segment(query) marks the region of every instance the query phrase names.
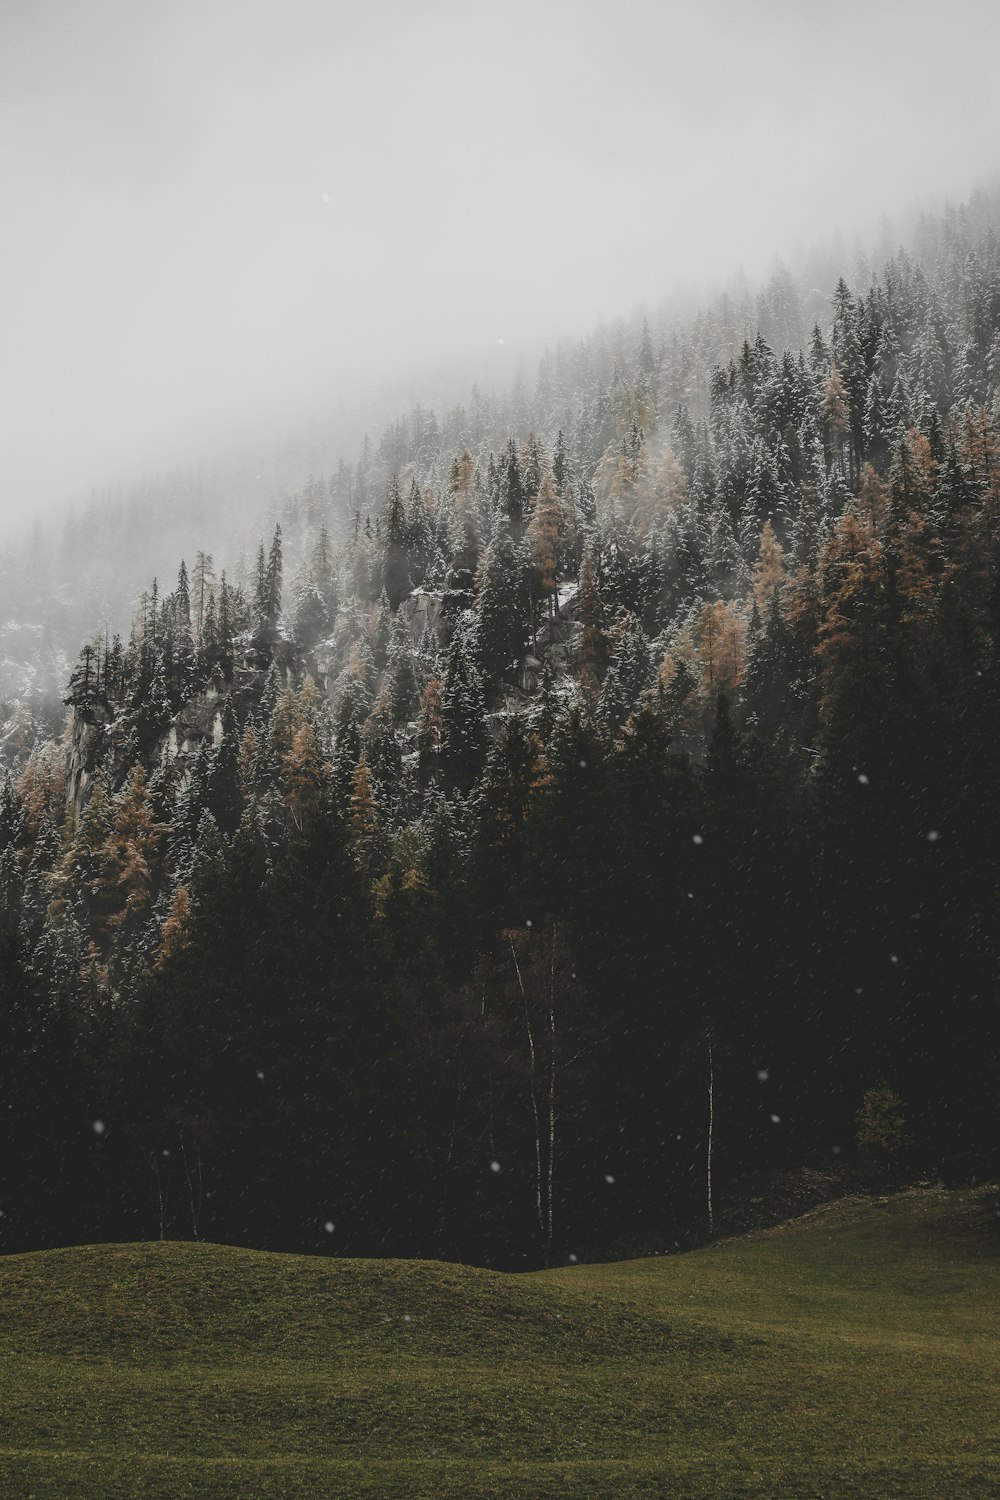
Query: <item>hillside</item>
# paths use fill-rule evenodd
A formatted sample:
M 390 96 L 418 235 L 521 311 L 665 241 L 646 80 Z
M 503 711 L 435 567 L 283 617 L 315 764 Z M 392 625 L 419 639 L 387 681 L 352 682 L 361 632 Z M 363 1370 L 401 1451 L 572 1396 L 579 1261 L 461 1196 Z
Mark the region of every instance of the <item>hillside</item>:
M 550 359 L 533 396 L 398 422 L 358 468 L 308 480 L 240 563 L 220 553 L 206 507 L 204 543 L 178 563 L 173 588 L 153 575 L 126 638 L 106 632 L 98 608 L 62 696 L 66 731 L 22 702 L 1 731 L 8 774 L 0 782 L 0 1087 L 15 1125 L 0 1173 L 0 1249 L 184 1235 L 275 1251 L 442 1258 L 519 1271 L 550 1264 L 572 1248 L 594 1255 L 673 1246 L 683 1226 L 712 1222 L 707 1183 L 850 1160 L 856 1145 L 906 1173 L 935 1176 L 951 1155 L 995 1153 L 1000 1049 L 996 750 L 1000 710 L 1000 204 L 988 195 L 923 227 L 918 247 L 820 291 L 825 316 L 780 278 L 761 306 L 709 310 L 687 330 L 636 320 Z
M 964 1193 L 917 1189 L 883 1200 L 842 1199 L 784 1227 L 681 1256 L 512 1276 L 439 1262 L 342 1260 L 269 1254 L 190 1242 L 97 1246 L 11 1256 L 0 1262 L 0 1341 L 4 1382 L 0 1485 L 4 1494 L 54 1496 L 436 1496 L 739 1497 L 988 1496 L 1000 1486 L 996 1396 L 1000 1339 L 1000 1245 L 993 1188 Z

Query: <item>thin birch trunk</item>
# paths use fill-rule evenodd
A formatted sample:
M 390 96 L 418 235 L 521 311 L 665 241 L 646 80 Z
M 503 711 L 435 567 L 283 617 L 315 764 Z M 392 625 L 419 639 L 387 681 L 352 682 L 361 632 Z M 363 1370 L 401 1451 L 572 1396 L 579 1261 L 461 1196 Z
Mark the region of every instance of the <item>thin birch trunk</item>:
M 707 1035 L 708 1053 L 708 1132 L 706 1178 L 708 1227 L 710 1235 L 714 1231 L 713 1188 L 712 1179 L 714 1132 L 714 1069 L 712 1035 L 710 1030 Z
M 540 1230 L 544 1240 L 546 1232 L 545 1215 L 543 1209 L 543 1175 L 541 1123 L 537 1092 L 537 1070 L 536 1051 L 527 998 L 513 940 L 510 938 L 510 949 L 523 1005 L 529 1052 L 529 1087 L 534 1127 L 535 1171 L 535 1186 L 536 1208 Z
M 550 1055 L 549 1066 L 549 1127 L 547 1175 L 547 1261 L 550 1257 L 554 1231 L 554 1171 L 556 1120 L 556 1027 L 554 977 L 556 956 L 556 941 L 557 929 L 553 924 L 551 936 L 549 995 Z

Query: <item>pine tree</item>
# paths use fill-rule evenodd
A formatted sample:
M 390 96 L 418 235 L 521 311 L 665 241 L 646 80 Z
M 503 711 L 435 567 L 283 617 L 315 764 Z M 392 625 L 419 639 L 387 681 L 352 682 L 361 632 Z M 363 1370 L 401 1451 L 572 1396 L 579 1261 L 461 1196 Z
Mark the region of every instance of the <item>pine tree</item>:
M 588 542 L 585 547 L 581 566 L 578 595 L 578 615 L 582 628 L 579 647 L 580 661 L 580 684 L 585 694 L 595 699 L 607 660 L 607 641 L 604 629 L 604 610 L 598 585 L 592 552 Z
M 828 756 L 853 763 L 872 754 L 870 733 L 884 715 L 889 696 L 888 664 L 884 650 L 886 626 L 883 549 L 870 519 L 849 506 L 833 529 L 822 551 L 819 563 L 819 626 L 816 650 L 819 665 L 820 711 L 825 725 Z
M 352 789 L 348 811 L 348 828 L 350 841 L 362 866 L 371 869 L 378 851 L 380 840 L 380 817 L 373 780 L 363 750 L 358 759 L 352 778 Z
M 7 771 L 0 786 L 0 849 L 10 847 L 16 851 L 21 848 L 25 835 L 25 816 L 19 795 L 14 786 L 9 771 Z
M 434 777 L 439 766 L 443 734 L 441 682 L 432 678 L 426 685 L 421 695 L 417 724 L 416 741 L 419 759 L 418 766 L 421 785 L 426 787 Z
M 447 493 L 451 504 L 456 530 L 454 549 L 454 567 L 457 573 L 474 573 L 478 562 L 480 545 L 477 511 L 477 475 L 475 462 L 467 448 L 452 463 L 449 473 Z
M 731 694 L 742 684 L 744 672 L 744 626 L 736 611 L 722 599 L 704 607 L 698 621 L 697 640 L 702 669 L 704 692 L 714 698 L 720 691 Z
M 562 427 L 558 432 L 551 463 L 552 472 L 557 492 L 561 496 L 565 495 L 565 490 L 570 477 L 570 465 L 565 436 Z
M 276 632 L 282 606 L 283 561 L 282 554 L 282 535 L 280 523 L 276 527 L 269 552 L 266 573 L 266 615 L 268 626 L 272 632 Z
M 21 867 L 16 851 L 10 842 L 0 846 L 0 944 L 11 935 L 17 932 L 22 917 L 22 905 L 23 883 Z
M 393 716 L 396 724 L 403 724 L 408 720 L 416 702 L 418 687 L 409 632 L 403 614 L 399 611 L 393 618 L 390 633 L 386 674 L 392 705 Z
M 520 542 L 524 532 L 527 507 L 527 497 L 515 442 L 511 437 L 500 460 L 498 481 L 499 485 L 498 507 L 506 521 L 512 542 L 516 547 Z
M 285 804 L 297 829 L 301 832 L 312 814 L 318 809 L 321 797 L 330 779 L 332 766 L 322 760 L 314 727 L 306 720 L 296 730 L 290 746 L 282 755 L 282 777 Z
M 112 829 L 112 808 L 106 792 L 104 775 L 98 771 L 91 785 L 90 794 L 61 857 L 53 867 L 48 882 L 52 900 L 51 910 L 57 915 L 76 902 L 82 902 L 88 914 L 90 930 L 99 934 L 103 931 L 109 911 L 103 887 L 105 883 L 107 842 Z
M 652 670 L 648 643 L 639 621 L 633 616 L 627 616 L 621 625 L 613 658 L 604 680 L 597 712 L 597 722 L 607 741 L 612 743 L 622 726 L 628 718 L 642 693 L 650 684 Z
M 431 511 L 433 504 L 433 490 L 422 492 L 415 479 L 411 483 L 406 509 L 406 523 L 405 542 L 411 580 L 415 584 L 428 582 L 435 551 L 434 534 L 431 522 Z
M 383 514 L 383 535 L 382 582 L 393 613 L 397 610 L 403 598 L 409 593 L 412 586 L 410 572 L 411 563 L 408 541 L 409 527 L 398 480 L 394 475 L 388 487 Z
M 450 647 L 441 698 L 442 756 L 450 784 L 464 791 L 471 787 L 482 770 L 486 751 L 485 704 L 482 683 L 475 664 L 468 626 L 463 623 L 457 628 Z
M 167 914 L 160 927 L 159 946 L 156 967 L 161 968 L 190 946 L 190 932 L 192 920 L 192 913 L 189 893 L 186 886 L 180 885 L 173 890 Z
M 385 805 L 392 803 L 398 788 L 402 767 L 400 751 L 396 740 L 391 698 L 388 689 L 383 688 L 376 699 L 369 717 L 362 726 L 360 738 L 366 762 Z
M 503 678 L 511 676 L 523 652 L 524 620 L 521 602 L 523 595 L 521 565 L 507 524 L 501 520 L 497 524 L 481 565 L 476 610 L 475 648 L 477 661 L 487 683 L 492 687 Z
M 243 803 L 239 761 L 241 737 L 231 696 L 226 698 L 221 717 L 221 736 L 208 766 L 205 792 L 207 805 L 220 828 L 227 832 L 233 832 L 239 824 Z
M 557 602 L 556 592 L 558 584 L 557 563 L 562 533 L 562 510 L 552 473 L 546 469 L 536 497 L 529 529 L 529 539 L 534 567 L 535 585 L 547 605 L 548 620 L 551 627 Z
M 259 660 L 262 665 L 270 660 L 277 637 L 277 629 L 282 606 L 283 562 L 281 524 L 276 526 L 269 552 L 265 555 L 263 541 L 259 547 L 255 572 L 252 617 L 252 626 Z
M 82 648 L 78 662 L 71 675 L 64 703 L 73 707 L 74 711 L 87 723 L 93 720 L 95 704 L 100 700 L 99 683 L 99 655 L 97 649 L 89 643 Z
M 165 673 L 171 702 L 179 707 L 190 695 L 193 686 L 195 670 L 195 655 L 192 627 L 190 594 L 186 566 L 182 559 L 179 569 L 177 585 L 172 598 L 170 626 L 170 663 Z
M 762 621 L 769 617 L 774 596 L 784 582 L 784 557 L 783 550 L 778 542 L 772 525 L 768 520 L 761 531 L 758 561 L 753 568 L 752 581 L 753 600 Z
M 636 511 L 635 521 L 637 534 L 641 537 L 645 537 L 657 520 L 687 503 L 689 496 L 687 477 L 672 449 L 668 445 L 649 481 L 643 488 Z
M 152 891 L 156 876 L 155 859 L 164 830 L 155 821 L 148 793 L 148 781 L 144 767 L 137 763 L 113 803 L 111 829 L 104 845 L 105 869 L 104 883 L 116 908 L 108 918 L 109 927 L 133 931 L 150 909 Z
M 850 430 L 851 415 L 846 393 L 835 363 L 831 368 L 825 384 L 821 412 L 827 437 L 830 464 L 842 467 L 845 438 Z
M 206 616 L 213 593 L 215 578 L 212 555 L 203 551 L 197 551 L 191 581 L 191 602 L 193 610 L 193 623 L 195 639 L 198 644 L 202 644 Z
M 310 578 L 300 578 L 294 587 L 291 625 L 293 638 L 300 651 L 310 652 L 329 634 L 332 623 L 332 619 L 327 601 L 319 585 Z
M 540 744 L 530 732 L 523 714 L 511 713 L 506 716 L 501 733 L 490 747 L 483 778 L 477 834 L 476 867 L 486 906 L 495 922 L 501 923 L 525 909 L 527 893 L 525 889 L 531 856 L 528 822 L 529 805 L 539 768 Z

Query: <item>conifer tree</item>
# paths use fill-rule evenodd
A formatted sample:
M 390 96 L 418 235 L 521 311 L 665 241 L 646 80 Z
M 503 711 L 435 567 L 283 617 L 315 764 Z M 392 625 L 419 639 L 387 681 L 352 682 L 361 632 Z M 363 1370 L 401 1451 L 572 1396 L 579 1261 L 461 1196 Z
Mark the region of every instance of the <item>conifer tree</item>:
M 418 766 L 421 785 L 426 787 L 434 777 L 439 765 L 443 735 L 442 706 L 442 683 L 433 677 L 426 685 L 421 695 L 417 724 L 416 740 L 419 758 Z
M 559 495 L 563 496 L 570 477 L 570 466 L 565 435 L 561 427 L 557 434 L 556 442 L 551 461 L 551 467 L 556 490 Z
M 641 694 L 649 686 L 652 673 L 648 644 L 640 623 L 634 616 L 627 616 L 620 629 L 614 655 L 604 680 L 597 712 L 597 722 L 606 739 L 611 743 L 631 713 Z
M 8 843 L 0 847 L 0 945 L 7 938 L 16 933 L 21 920 L 21 909 L 23 886 L 21 866 L 14 848 Z
M 371 869 L 378 849 L 380 829 L 380 819 L 373 780 L 363 750 L 358 759 L 352 778 L 352 790 L 348 810 L 348 828 L 350 841 L 362 866 Z
M 310 816 L 317 809 L 333 768 L 322 760 L 314 727 L 307 719 L 295 731 L 291 744 L 282 757 L 282 778 L 285 802 L 296 828 L 302 832 Z
M 191 600 L 193 615 L 193 626 L 195 639 L 199 646 L 202 644 L 206 616 L 213 593 L 215 580 L 214 567 L 212 555 L 203 551 L 197 551 L 191 579 Z
M 715 698 L 720 691 L 731 695 L 742 683 L 744 672 L 744 631 L 743 624 L 736 611 L 723 600 L 718 600 L 703 608 L 698 621 L 697 640 L 702 669 L 704 692 Z
M 831 368 L 825 386 L 821 410 L 827 436 L 830 464 L 842 467 L 843 463 L 844 441 L 850 429 L 850 410 L 842 381 L 835 363 Z
M 395 612 L 403 598 L 411 590 L 410 559 L 408 541 L 409 526 L 398 480 L 394 475 L 388 487 L 383 515 L 383 538 L 382 581 L 391 609 Z
M 156 876 L 155 859 L 164 830 L 155 821 L 148 793 L 148 781 L 144 767 L 140 763 L 134 766 L 125 784 L 113 802 L 111 828 L 105 843 L 105 871 L 104 882 L 115 908 L 107 919 L 110 927 L 132 930 L 147 915 Z
M 190 593 L 186 566 L 183 559 L 180 564 L 177 585 L 172 598 L 170 626 L 170 660 L 165 672 L 168 690 L 172 703 L 180 706 L 189 696 L 193 686 L 195 667 L 195 655 L 192 627 Z
M 772 602 L 776 591 L 780 589 L 784 579 L 783 550 L 777 540 L 773 526 L 768 520 L 762 529 L 760 539 L 759 556 L 752 573 L 752 590 L 753 600 L 762 622 L 770 617 Z
M 391 803 L 398 787 L 402 767 L 400 751 L 396 740 L 391 698 L 387 688 L 383 688 L 376 699 L 371 713 L 361 728 L 360 736 L 366 763 L 385 804 Z
M 81 650 L 79 660 L 70 677 L 66 696 L 63 701 L 72 707 L 85 721 L 91 719 L 99 691 L 98 676 L 99 657 L 93 645 L 86 643 Z
M 406 509 L 406 521 L 405 542 L 410 574 L 414 584 L 427 581 L 435 549 L 428 502 L 432 500 L 433 493 L 430 489 L 424 495 L 415 479 L 411 483 Z
M 191 904 L 188 889 L 183 884 L 177 886 L 172 893 L 167 914 L 160 927 L 159 942 L 159 950 L 156 963 L 157 968 L 162 967 L 190 946 L 190 933 L 192 918 Z
M 456 630 L 449 651 L 441 698 L 442 756 L 450 784 L 465 792 L 472 786 L 482 769 L 486 750 L 485 705 L 482 683 L 475 662 L 473 649 L 469 639 L 469 627 L 463 622 Z
M 408 629 L 402 613 L 397 612 L 392 621 L 389 640 L 386 673 L 391 699 L 394 722 L 399 725 L 406 722 L 416 704 L 418 686 L 413 661 L 413 653 Z
M 506 520 L 512 542 L 516 547 L 520 542 L 524 532 L 527 507 L 527 497 L 515 442 L 511 437 L 501 457 L 498 475 L 498 508 Z
M 579 650 L 580 656 L 580 684 L 585 694 L 595 699 L 607 660 L 607 642 L 604 627 L 604 610 L 598 586 L 592 551 L 588 542 L 585 546 L 581 567 L 578 596 L 578 616 L 582 627 Z
M 231 696 L 225 700 L 221 717 L 221 736 L 208 766 L 205 792 L 207 805 L 220 828 L 231 833 L 238 826 L 242 810 L 242 793 L 239 762 L 241 737 Z
M 521 565 L 507 524 L 501 519 L 495 528 L 481 565 L 476 610 L 475 645 L 477 660 L 486 682 L 492 686 L 511 673 L 522 655 L 524 629 L 522 575 Z
M 282 553 L 282 535 L 280 523 L 276 527 L 269 552 L 266 573 L 266 614 L 267 622 L 272 632 L 276 630 L 282 607 L 283 560 Z
M 562 511 L 552 472 L 546 469 L 536 497 L 529 529 L 529 534 L 536 587 L 546 604 L 549 624 L 552 625 L 557 604 L 557 588 L 558 584 L 557 565 L 562 529 Z

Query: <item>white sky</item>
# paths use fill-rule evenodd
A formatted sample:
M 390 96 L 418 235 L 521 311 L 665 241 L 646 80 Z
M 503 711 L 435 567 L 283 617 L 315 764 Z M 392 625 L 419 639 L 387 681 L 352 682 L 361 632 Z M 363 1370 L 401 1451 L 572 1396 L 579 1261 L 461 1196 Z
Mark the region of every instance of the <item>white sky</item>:
M 371 386 L 461 362 L 489 379 L 502 337 L 506 356 L 666 295 L 679 282 L 703 284 L 843 230 L 871 229 L 918 197 L 959 199 L 1000 165 L 995 79 L 1000 31 L 998 0 L 850 0 L 845 3 L 637 0 L 436 3 L 432 0 L 268 0 L 0 0 L 0 519 L 56 509 L 149 466 L 183 461 L 212 439 L 279 429 Z

